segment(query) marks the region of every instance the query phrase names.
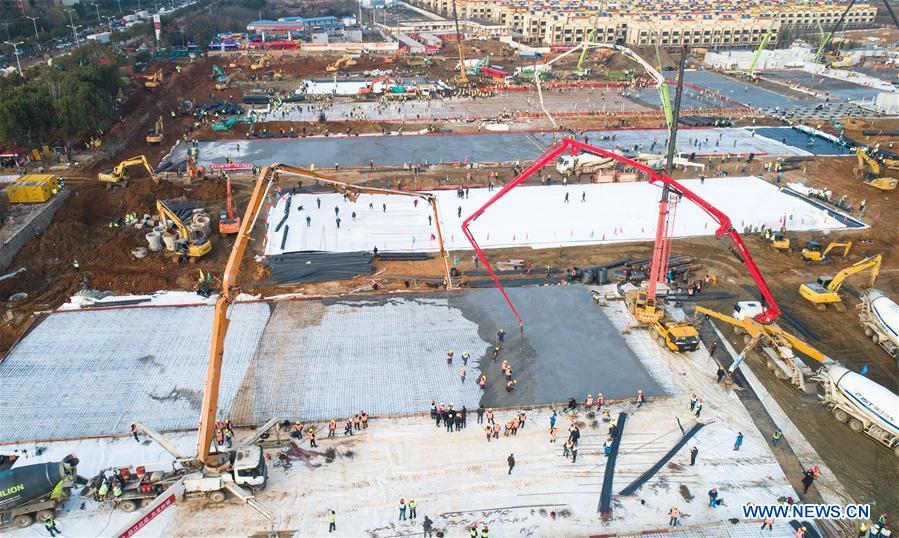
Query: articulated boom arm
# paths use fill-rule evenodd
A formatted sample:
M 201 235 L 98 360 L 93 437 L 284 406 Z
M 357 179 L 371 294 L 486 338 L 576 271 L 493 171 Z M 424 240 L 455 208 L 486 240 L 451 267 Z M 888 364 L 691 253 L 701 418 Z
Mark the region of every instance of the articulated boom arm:
M 763 297 L 767 308 L 757 319 L 761 323 L 770 323 L 781 314 L 774 298 L 761 273 L 755 264 L 748 249 L 726 215 L 670 177 L 641 163 L 610 151 L 567 138 L 564 138 L 551 146 L 514 179 L 463 221 L 462 230 L 475 250 L 477 255 L 487 269 L 516 318 L 521 327 L 522 320 L 470 230 L 471 223 L 479 217 L 492 205 L 514 188 L 547 164 L 553 161 L 565 152 L 574 153 L 581 151 L 613 159 L 649 175 L 650 183 L 659 181 L 667 185 L 674 193 L 687 199 L 700 207 L 718 223 L 717 236 L 728 234 L 736 247 L 735 253 L 743 264 L 747 267 Z
M 225 336 L 229 327 L 228 309 L 239 293 L 239 286 L 237 280 L 239 272 L 255 221 L 255 217 L 263 202 L 265 195 L 276 176 L 278 164 L 262 168 L 257 180 L 226 265 L 222 280 L 222 291 L 216 303 L 204 394 L 199 427 L 197 458 L 204 463 L 209 462 L 210 448 L 214 433 Z

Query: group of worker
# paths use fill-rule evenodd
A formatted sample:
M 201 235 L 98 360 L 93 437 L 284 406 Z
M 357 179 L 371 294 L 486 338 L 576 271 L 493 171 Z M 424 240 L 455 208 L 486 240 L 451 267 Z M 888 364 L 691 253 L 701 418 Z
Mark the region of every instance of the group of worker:
M 228 449 L 232 447 L 232 441 L 234 436 L 233 425 L 230 418 L 225 419 L 225 421 L 217 420 L 215 424 L 214 436 L 217 446 L 220 447 L 224 444 L 227 444 Z
M 468 412 L 467 407 L 463 405 L 462 410 L 456 410 L 452 402 L 447 406 L 444 402 L 438 406 L 434 400 L 431 401 L 431 418 L 435 420 L 437 427 L 441 427 L 442 422 L 447 432 L 460 431 L 467 426 L 467 416 Z

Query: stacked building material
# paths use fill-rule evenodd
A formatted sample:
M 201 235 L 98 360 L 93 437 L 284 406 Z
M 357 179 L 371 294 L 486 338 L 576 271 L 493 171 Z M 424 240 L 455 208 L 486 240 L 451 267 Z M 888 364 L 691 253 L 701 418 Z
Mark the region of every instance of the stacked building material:
M 430 259 L 431 257 L 428 253 L 424 252 L 384 252 L 382 251 L 377 254 L 377 258 L 383 261 L 420 261 Z
M 270 270 L 270 284 L 285 284 L 326 281 L 347 279 L 362 275 L 371 275 L 375 269 L 371 262 L 372 254 L 367 251 L 343 252 L 301 251 L 266 257 Z
M 243 115 L 245 111 L 244 108 L 236 104 L 224 101 L 215 101 L 217 102 L 206 104 L 200 104 L 196 106 L 197 109 L 205 111 L 211 114 L 217 113 L 220 115 Z

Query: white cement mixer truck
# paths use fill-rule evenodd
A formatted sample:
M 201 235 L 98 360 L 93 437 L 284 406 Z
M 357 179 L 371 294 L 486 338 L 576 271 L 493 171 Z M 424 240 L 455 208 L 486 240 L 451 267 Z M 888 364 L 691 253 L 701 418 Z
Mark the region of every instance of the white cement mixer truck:
M 821 403 L 829 408 L 837 420 L 848 425 L 853 431 L 863 432 L 891 449 L 899 458 L 899 396 L 877 383 L 838 364 L 822 366 L 815 374 L 814 379 L 819 382 L 824 394 L 819 396 Z
M 871 338 L 873 342 L 879 345 L 894 358 L 899 359 L 899 306 L 879 289 L 872 288 L 863 291 L 861 295 L 862 302 L 859 306 L 860 311 L 859 317 L 865 331 L 865 335 Z

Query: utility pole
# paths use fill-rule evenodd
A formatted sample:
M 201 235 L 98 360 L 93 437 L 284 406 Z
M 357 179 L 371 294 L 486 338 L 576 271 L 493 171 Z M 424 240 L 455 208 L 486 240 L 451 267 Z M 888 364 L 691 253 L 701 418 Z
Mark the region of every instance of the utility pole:
M 74 22 L 72 16 L 72 10 L 65 10 L 68 12 L 70 20 L 70 24 L 69 26 L 73 29 L 74 45 L 77 46 L 78 44 L 77 28 Z
M 95 7 L 98 19 L 98 25 L 102 25 L 102 21 L 99 10 L 99 4 L 97 3 L 93 3 L 90 5 L 93 5 Z
M 122 15 L 123 13 L 121 5 L 121 0 L 117 0 L 118 4 L 119 11 L 119 15 Z
M 18 72 L 21 77 L 25 79 L 25 76 L 21 66 L 20 59 L 20 53 L 18 50 L 17 46 L 25 42 L 17 42 L 5 41 L 5 43 L 14 47 L 14 54 L 16 58 Z
M 40 50 L 42 48 L 39 41 L 39 37 L 38 30 L 36 24 L 36 20 L 40 19 L 38 17 L 25 16 L 24 18 L 31 19 L 33 23 L 35 33 L 36 43 Z
M 2 22 L 1 24 L 3 25 L 6 32 L 7 41 L 11 39 L 10 36 L 8 29 L 11 24 L 12 23 L 6 22 Z

